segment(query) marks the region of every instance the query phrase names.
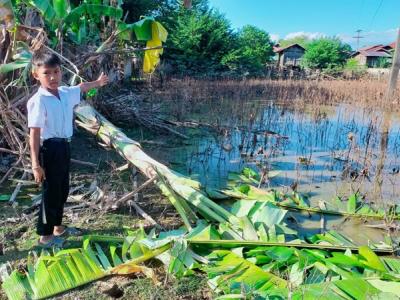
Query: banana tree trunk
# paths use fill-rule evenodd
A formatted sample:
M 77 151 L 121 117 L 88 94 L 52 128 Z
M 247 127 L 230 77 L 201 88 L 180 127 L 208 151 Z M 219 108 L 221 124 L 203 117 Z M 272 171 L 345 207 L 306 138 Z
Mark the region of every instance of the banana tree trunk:
M 200 185 L 198 181 L 192 180 L 181 174 L 170 169 L 147 155 L 142 149 L 139 143 L 129 138 L 118 128 L 106 119 L 92 107 L 84 103 L 76 108 L 77 122 L 82 127 L 95 134 L 107 145 L 112 147 L 123 157 L 131 163 L 147 177 L 151 178 L 158 174 L 158 178 L 155 182 L 165 196 L 167 196 L 183 219 L 186 227 L 190 230 L 192 229 L 191 225 L 198 219 L 191 207 L 196 207 L 197 211 L 210 220 L 222 223 L 228 222 L 234 225 L 240 224 L 239 219 L 215 203 L 200 192 Z

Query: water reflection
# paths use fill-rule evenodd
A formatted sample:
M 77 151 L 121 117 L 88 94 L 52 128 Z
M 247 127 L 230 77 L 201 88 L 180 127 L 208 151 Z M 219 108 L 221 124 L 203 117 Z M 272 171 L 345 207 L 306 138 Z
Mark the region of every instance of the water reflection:
M 376 200 L 372 192 L 379 159 L 382 119 L 382 113 L 374 109 L 353 107 L 348 105 L 308 107 L 294 103 L 290 105 L 275 104 L 271 101 L 233 101 L 221 100 L 219 104 L 213 103 L 204 104 L 203 109 L 196 109 L 202 112 L 190 117 L 202 123 L 214 124 L 211 133 L 209 127 L 197 134 L 186 144 L 161 153 L 165 160 L 173 163 L 172 168 L 199 179 L 206 186 L 222 187 L 226 185 L 229 172 L 239 172 L 245 166 L 249 166 L 258 171 L 280 171 L 278 175 L 266 181 L 262 186 L 282 188 L 296 188 L 302 192 L 308 192 L 318 198 L 329 199 L 336 195 L 350 194 L 358 190 L 366 194 L 369 201 Z M 382 194 L 384 199 L 397 202 L 398 196 L 397 187 L 399 183 L 399 149 L 400 141 L 398 116 L 391 116 L 392 120 L 391 128 L 388 133 L 389 140 L 382 170 Z

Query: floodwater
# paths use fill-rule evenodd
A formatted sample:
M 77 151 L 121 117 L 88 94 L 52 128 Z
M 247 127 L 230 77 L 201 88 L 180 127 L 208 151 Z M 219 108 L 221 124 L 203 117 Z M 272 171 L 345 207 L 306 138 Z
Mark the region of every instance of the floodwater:
M 299 192 L 307 193 L 313 198 L 328 200 L 337 195 L 345 196 L 360 190 L 369 201 L 378 201 L 382 198 L 386 201 L 398 201 L 400 177 L 399 171 L 400 163 L 400 118 L 395 115 L 389 116 L 391 124 L 387 149 L 381 149 L 383 113 L 368 108 L 354 107 L 348 105 L 311 107 L 294 105 L 290 107 L 271 102 L 256 100 L 237 104 L 221 103 L 220 107 L 226 107 L 226 111 L 206 111 L 202 114 L 197 114 L 198 121 L 203 123 L 218 124 L 212 129 L 204 127 L 182 145 L 164 148 L 163 152 L 154 154 L 163 157 L 165 161 L 170 162 L 172 168 L 201 181 L 203 185 L 220 188 L 226 186 L 229 172 L 239 172 L 247 166 L 260 173 L 265 170 L 272 176 L 260 187 L 285 189 L 297 188 Z M 377 195 L 376 172 L 383 152 L 385 156 L 381 188 L 382 196 Z
M 309 196 L 312 206 L 316 206 L 319 200 L 329 201 L 336 196 L 346 197 L 359 191 L 366 201 L 381 207 L 388 203 L 398 203 L 400 178 L 400 118 L 396 115 L 385 115 L 376 108 L 372 109 L 345 105 L 312 107 L 294 103 L 290 105 L 258 100 L 238 102 L 223 101 L 194 108 L 196 112 L 187 119 L 204 125 L 209 124 L 214 126 L 201 126 L 187 131 L 191 138 L 177 145 L 171 142 L 145 150 L 155 157 L 170 164 L 171 168 L 198 180 L 206 187 L 226 188 L 230 172 L 240 172 L 245 167 L 249 167 L 260 174 L 266 170 L 270 176 L 260 187 L 280 189 L 286 191 L 296 190 Z M 347 220 L 334 216 L 326 217 L 326 229 L 336 229 L 360 243 L 382 240 L 382 231 L 365 227 L 364 221 L 355 219 Z M 320 216 L 297 213 L 290 213 L 295 217 L 298 227 L 310 233 L 320 232 Z M 383 118 L 390 120 L 387 146 L 382 142 Z M 379 165 L 382 169 L 381 181 L 376 179 Z

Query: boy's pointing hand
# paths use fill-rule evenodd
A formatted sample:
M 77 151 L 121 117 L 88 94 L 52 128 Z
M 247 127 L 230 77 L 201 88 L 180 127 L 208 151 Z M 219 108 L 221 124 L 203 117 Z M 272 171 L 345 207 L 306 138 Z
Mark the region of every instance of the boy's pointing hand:
M 102 72 L 96 81 L 97 81 L 99 86 L 101 87 L 107 84 L 108 84 L 109 80 L 107 75 Z

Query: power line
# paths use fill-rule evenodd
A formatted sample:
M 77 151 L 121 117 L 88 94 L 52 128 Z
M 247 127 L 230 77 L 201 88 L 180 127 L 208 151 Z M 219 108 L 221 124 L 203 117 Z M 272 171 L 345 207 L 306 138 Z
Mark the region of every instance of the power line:
M 383 0 L 381 0 L 378 7 L 377 8 L 374 14 L 370 24 L 369 27 L 369 31 L 370 31 L 372 26 L 379 11 L 383 3 Z

